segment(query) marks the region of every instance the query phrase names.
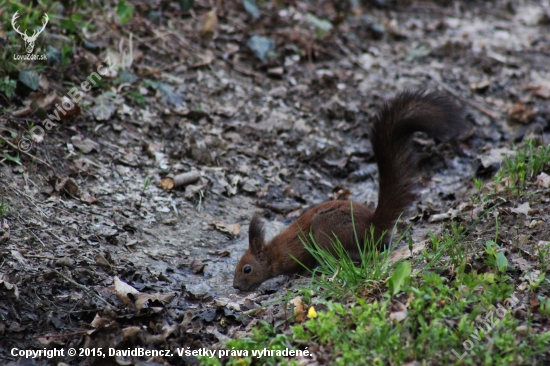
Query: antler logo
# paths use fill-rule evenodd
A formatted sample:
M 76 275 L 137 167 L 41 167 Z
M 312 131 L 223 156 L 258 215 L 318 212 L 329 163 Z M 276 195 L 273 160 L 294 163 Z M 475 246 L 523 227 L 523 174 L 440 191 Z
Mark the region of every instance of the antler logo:
M 35 42 L 38 36 L 45 28 L 47 24 L 49 19 L 47 14 L 44 15 L 43 25 L 41 29 L 38 31 L 35 30 L 31 36 L 27 36 L 27 29 L 24 33 L 20 31 L 18 26 L 16 26 L 16 20 L 19 16 L 17 11 L 12 18 L 12 26 L 16 32 L 21 35 L 25 43 L 25 49 L 28 54 L 32 53 L 34 48 Z

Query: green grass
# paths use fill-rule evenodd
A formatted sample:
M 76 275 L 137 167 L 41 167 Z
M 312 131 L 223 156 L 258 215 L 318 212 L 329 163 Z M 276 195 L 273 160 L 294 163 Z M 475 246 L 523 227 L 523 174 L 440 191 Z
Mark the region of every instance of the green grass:
M 464 351 L 463 343 L 468 340 L 472 340 L 473 348 L 468 342 L 467 347 L 472 349 L 461 360 L 467 364 L 508 364 L 522 360 L 528 360 L 546 351 L 550 341 L 550 333 L 521 336 L 515 334 L 519 322 L 507 312 L 498 322 L 494 319 L 489 324 L 494 327 L 489 331 L 484 331 L 476 324 L 475 317 L 490 318 L 491 311 L 496 319 L 495 310 L 490 308 L 491 299 L 477 294 L 476 289 L 479 285 L 487 290 L 494 284 L 492 278 L 484 275 L 468 274 L 464 281 L 475 286 L 471 289 L 464 290 L 461 285 L 462 281 L 455 281 L 448 283 L 448 279 L 435 273 L 427 272 L 404 289 L 408 294 L 401 299 L 409 302 L 406 317 L 403 321 L 392 320 L 392 315 L 400 313 L 400 308 L 395 311 L 397 303 L 386 298 L 369 303 L 364 299 L 357 299 L 357 303 L 351 307 L 335 302 L 328 302 L 328 311 L 320 313 L 319 317 L 293 327 L 294 336 L 299 340 L 331 346 L 330 352 L 333 363 L 341 365 L 352 364 L 400 364 L 413 360 L 425 360 L 434 365 L 461 363 L 452 350 L 462 355 Z
M 371 230 L 370 236 L 363 241 L 364 245 L 358 245 L 358 249 L 361 259 L 359 263 L 355 263 L 336 236 L 332 243 L 336 256 L 321 248 L 316 244 L 312 234 L 310 233 L 309 241 L 303 240 L 304 245 L 317 261 L 320 265 L 313 270 L 309 270 L 312 274 L 312 280 L 311 287 L 336 296 L 343 296 L 349 293 L 356 294 L 370 284 L 374 285 L 386 276 L 394 266 L 389 265 L 389 251 L 379 251 L 382 246 L 381 242 L 381 238 L 377 241 L 374 240 L 374 230 Z
M 523 146 L 515 148 L 516 154 L 512 157 L 505 157 L 503 165 L 495 177 L 496 182 L 501 182 L 504 178 L 508 178 L 510 188 L 514 190 L 521 190 L 524 186 L 526 181 L 532 180 L 541 172 L 548 168 L 550 161 L 550 144 L 546 145 L 536 146 L 536 140 L 525 140 Z
M 388 292 L 372 301 L 360 297 L 350 304 L 319 299 L 314 306 L 327 308 L 319 312 L 317 317 L 290 327 L 291 332 L 279 335 L 272 326 L 264 322 L 254 330 L 252 337 L 232 340 L 227 343 L 227 349 L 248 350 L 248 357 L 233 357 L 228 359 L 228 365 L 273 364 L 293 364 L 297 359 L 278 357 L 252 357 L 252 351 L 267 349 L 319 350 L 326 363 L 340 365 L 384 365 L 426 360 L 428 365 L 502 365 L 530 363 L 549 351 L 550 343 L 550 332 L 543 333 L 527 324 L 527 332 L 517 331 L 521 323 L 508 310 L 505 303 L 497 308 L 494 287 L 507 289 L 498 300 L 502 301 L 510 298 L 511 289 L 502 278 L 488 273 L 481 274 L 474 272 L 461 274 L 453 281 L 434 272 L 425 272 L 403 285 L 401 295 L 392 299 Z M 208 365 L 220 364 L 218 358 L 203 360 Z
M 8 206 L 7 202 L 4 201 L 4 196 L 2 196 L 0 206 L 0 219 L 4 217 L 7 214 L 8 210 Z
M 539 268 L 541 271 L 545 271 L 550 270 L 550 243 L 545 243 L 547 244 L 541 244 L 536 250 L 536 254 L 539 261 Z
M 477 191 L 477 195 L 471 195 L 471 203 L 484 205 L 489 202 L 493 202 L 499 199 L 503 191 L 510 193 L 514 196 L 519 196 L 526 191 L 527 185 L 532 183 L 541 172 L 550 173 L 550 144 L 546 145 L 537 145 L 537 140 L 529 139 L 524 141 L 521 146 L 515 146 L 513 155 L 505 158 L 499 170 L 493 178 L 492 189 L 489 189 L 482 180 L 476 178 L 472 179 Z
M 312 270 L 304 266 L 312 275 L 311 287 L 317 292 L 321 291 L 330 296 L 342 297 L 350 293 L 356 295 L 368 287 L 377 287 L 379 282 L 385 279 L 399 263 L 389 264 L 390 250 L 384 250 L 383 238 L 388 234 L 384 232 L 380 238 L 375 239 L 373 226 L 369 233 L 365 233 L 365 238 L 359 238 L 356 233 L 353 212 L 353 202 L 350 201 L 352 216 L 352 225 L 355 235 L 355 239 L 360 259 L 358 263 L 354 262 L 335 234 L 331 242 L 336 255 L 329 252 L 318 246 L 315 241 L 311 231 L 306 239 L 305 234 L 300 238 L 303 244 L 320 265 Z M 408 229 L 397 239 L 398 243 L 407 233 Z M 388 247 L 392 247 L 393 239 L 390 235 Z
M 9 78 L 9 76 L 6 76 L 2 79 L 0 79 L 0 93 L 3 93 L 7 98 L 11 98 L 14 95 L 16 87 L 16 81 Z

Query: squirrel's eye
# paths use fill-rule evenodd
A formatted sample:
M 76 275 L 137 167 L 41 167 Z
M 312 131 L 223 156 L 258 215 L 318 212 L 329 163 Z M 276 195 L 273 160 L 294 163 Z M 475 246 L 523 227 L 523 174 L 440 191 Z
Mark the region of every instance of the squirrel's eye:
M 246 265 L 243 269 L 243 273 L 246 274 L 250 274 L 252 270 L 252 267 L 250 265 Z

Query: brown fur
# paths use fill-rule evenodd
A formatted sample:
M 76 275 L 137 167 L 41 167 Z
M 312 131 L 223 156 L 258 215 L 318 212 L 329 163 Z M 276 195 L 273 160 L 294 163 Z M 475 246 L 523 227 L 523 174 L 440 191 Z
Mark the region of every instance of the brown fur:
M 456 139 L 465 127 L 462 110 L 452 101 L 436 92 L 426 93 L 422 91 L 404 91 L 383 106 L 379 115 L 373 124 L 370 136 L 379 171 L 379 183 L 378 206 L 374 212 L 358 202 L 353 202 L 353 212 L 355 228 L 360 244 L 370 232 L 370 226 L 374 225 L 376 241 L 386 231 L 391 230 L 400 214 L 416 197 L 414 191 L 417 184 L 417 159 L 411 146 L 411 137 L 416 132 L 424 132 L 431 136 L 440 140 Z M 279 275 L 301 274 L 305 272 L 304 268 L 291 257 L 293 257 L 309 268 L 314 268 L 317 264 L 313 257 L 304 246 L 300 238 L 309 238 L 310 231 L 315 241 L 319 246 L 332 251 L 332 244 L 335 235 L 353 259 L 359 259 L 358 246 L 352 223 L 350 202 L 337 200 L 322 203 L 306 211 L 296 221 L 266 244 L 264 237 L 263 223 L 258 215 L 253 216 L 249 231 L 249 249 L 240 260 L 235 270 L 233 287 L 245 291 L 255 289 L 265 281 Z

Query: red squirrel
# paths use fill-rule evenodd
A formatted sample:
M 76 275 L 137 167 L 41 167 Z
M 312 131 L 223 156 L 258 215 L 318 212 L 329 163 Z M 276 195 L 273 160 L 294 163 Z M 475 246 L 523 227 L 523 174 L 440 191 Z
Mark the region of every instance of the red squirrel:
M 370 234 L 370 226 L 374 226 L 374 238 L 377 242 L 384 232 L 391 230 L 399 216 L 407 206 L 413 202 L 416 197 L 415 190 L 418 182 L 417 173 L 417 157 L 411 145 L 412 136 L 416 132 L 423 132 L 441 141 L 457 139 L 466 126 L 463 109 L 452 100 L 437 92 L 415 91 L 406 90 L 400 93 L 392 100 L 384 104 L 369 133 L 379 173 L 378 207 L 373 211 L 364 205 L 353 201 L 353 210 L 355 230 L 360 241 Z M 303 274 L 306 270 L 295 258 L 308 268 L 312 269 L 317 265 L 316 260 L 305 247 L 300 237 L 309 237 L 310 231 L 318 246 L 331 250 L 335 235 L 354 261 L 360 258 L 351 217 L 350 201 L 334 200 L 314 206 L 305 212 L 285 230 L 271 239 L 269 243 L 265 243 L 263 222 L 257 214 L 253 216 L 249 228 L 249 248 L 240 260 L 235 270 L 233 287 L 242 291 L 253 290 L 269 279 L 280 275 Z

